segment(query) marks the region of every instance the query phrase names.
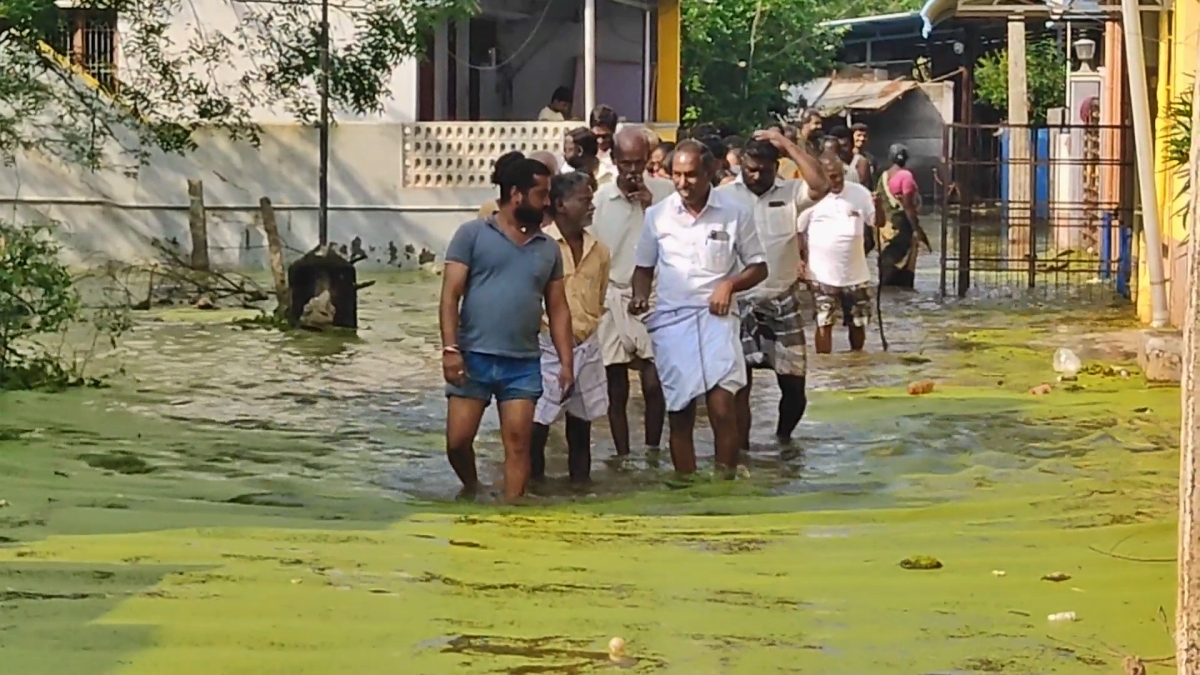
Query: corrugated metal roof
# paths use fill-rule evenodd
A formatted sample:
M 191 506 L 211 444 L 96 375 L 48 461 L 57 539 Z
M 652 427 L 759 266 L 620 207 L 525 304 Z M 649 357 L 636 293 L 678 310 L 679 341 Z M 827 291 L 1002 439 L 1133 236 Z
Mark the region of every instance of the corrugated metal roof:
M 917 87 L 917 82 L 910 80 L 836 79 L 826 78 L 819 78 L 797 88 L 797 92 L 804 97 L 810 107 L 815 107 L 826 115 L 836 114 L 845 110 L 858 111 L 882 111 L 902 96 Z

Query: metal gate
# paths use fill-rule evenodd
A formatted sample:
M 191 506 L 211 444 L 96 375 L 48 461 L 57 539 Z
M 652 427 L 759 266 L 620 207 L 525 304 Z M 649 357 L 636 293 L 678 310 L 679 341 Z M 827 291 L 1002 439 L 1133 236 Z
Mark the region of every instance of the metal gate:
M 1093 124 L 1038 126 L 954 124 L 946 126 L 942 140 L 946 174 L 937 176 L 941 205 L 941 268 L 940 291 L 943 296 L 991 295 L 998 291 L 1102 302 L 1129 295 L 1132 261 L 1134 155 L 1130 127 Z

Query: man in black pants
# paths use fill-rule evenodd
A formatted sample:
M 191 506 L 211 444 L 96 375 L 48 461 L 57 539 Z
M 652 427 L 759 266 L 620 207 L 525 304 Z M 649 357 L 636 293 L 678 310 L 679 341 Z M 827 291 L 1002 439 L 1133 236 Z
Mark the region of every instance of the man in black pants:
M 781 393 L 776 437 L 782 444 L 789 441 L 806 408 L 806 350 L 803 297 L 806 292 L 802 276 L 797 227 L 798 215 L 826 194 L 829 183 L 818 162 L 804 150 L 777 131 L 759 131 L 743 147 L 741 171 L 736 180 L 717 189 L 719 194 L 729 196 L 751 211 L 759 236 L 768 255 L 768 279 L 738 298 L 743 349 L 748 369 L 747 385 L 735 396 L 740 448 L 748 451 L 751 423 L 750 398 L 753 368 L 774 370 Z M 783 181 L 776 176 L 780 152 L 787 154 L 797 166 L 802 179 Z

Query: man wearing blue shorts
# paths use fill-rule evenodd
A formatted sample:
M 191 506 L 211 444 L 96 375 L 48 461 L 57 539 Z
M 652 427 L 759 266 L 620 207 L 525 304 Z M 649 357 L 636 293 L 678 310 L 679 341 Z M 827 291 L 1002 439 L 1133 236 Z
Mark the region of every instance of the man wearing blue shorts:
M 540 227 L 549 201 L 550 171 L 544 164 L 513 151 L 498 159 L 491 181 L 499 187 L 498 211 L 492 216 L 468 222 L 458 229 L 447 248 L 439 313 L 443 346 L 442 357 L 447 399 L 447 455 L 467 494 L 478 485 L 473 444 L 483 413 L 493 397 L 497 400 L 504 454 L 505 497 L 512 501 L 524 494 L 530 471 L 530 444 L 536 403 L 542 394 L 541 353 L 538 340 L 544 304 L 550 335 L 562 366 L 558 381 L 565 398 L 572 392 L 574 339 L 563 279 L 563 264 L 558 244 L 543 234 Z

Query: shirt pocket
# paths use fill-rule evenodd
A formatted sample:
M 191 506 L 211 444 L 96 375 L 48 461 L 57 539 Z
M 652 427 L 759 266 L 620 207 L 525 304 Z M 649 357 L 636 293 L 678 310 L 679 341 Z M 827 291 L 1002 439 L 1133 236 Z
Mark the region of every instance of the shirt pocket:
M 699 261 L 701 266 L 705 271 L 716 274 L 726 274 L 731 270 L 734 260 L 734 244 L 732 238 L 726 232 L 718 230 L 706 236 L 699 244 Z
M 782 204 L 773 202 L 765 207 L 759 209 L 755 216 L 759 219 L 761 236 L 764 244 L 771 243 L 777 243 L 789 239 L 796 234 L 797 225 L 795 213 L 786 203 Z

